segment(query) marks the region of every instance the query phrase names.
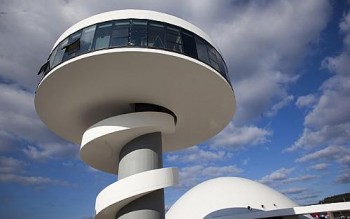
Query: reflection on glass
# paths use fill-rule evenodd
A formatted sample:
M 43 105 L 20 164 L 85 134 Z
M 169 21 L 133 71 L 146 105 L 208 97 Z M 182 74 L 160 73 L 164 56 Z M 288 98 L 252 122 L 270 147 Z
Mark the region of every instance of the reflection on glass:
M 218 62 L 219 68 L 221 75 L 225 77 L 226 73 L 227 74 L 224 61 L 219 53 L 216 51 L 216 54 Z
M 129 35 L 129 31 L 130 21 L 128 20 L 121 20 L 123 21 L 118 21 L 114 22 L 114 24 L 112 30 L 110 46 L 113 47 L 117 47 L 126 46 L 128 45 Z
M 146 47 L 147 45 L 147 21 L 139 20 L 133 20 L 131 25 L 130 40 L 130 44 L 131 46 L 142 47 Z
M 67 60 L 75 56 L 77 51 L 79 50 L 80 46 L 80 41 L 81 31 L 79 31 L 77 32 L 72 34 L 69 38 L 68 43 L 65 47 L 65 52 L 63 57 L 63 61 Z
M 149 47 L 158 48 L 165 48 L 164 43 L 165 34 L 164 25 L 159 23 L 154 22 L 150 22 L 148 28 L 148 45 Z
M 110 22 L 102 24 L 101 24 L 97 26 L 95 37 L 94 48 L 96 50 L 106 48 L 110 47 L 109 46 L 109 40 L 110 42 L 112 23 Z
M 220 71 L 216 55 L 216 50 L 210 45 L 208 45 L 208 51 L 210 63 L 213 68 L 214 68 L 218 71 Z
M 51 54 L 49 58 L 49 64 L 50 68 L 53 68 L 54 64 L 54 59 L 56 55 L 58 47 L 57 45 L 56 47 Z
M 210 63 L 208 53 L 207 47 L 204 41 L 197 37 L 195 38 L 197 50 L 199 60 L 200 60 L 210 65 Z
M 183 31 L 182 33 L 182 37 L 184 49 L 184 54 L 196 59 L 198 58 L 197 53 L 197 51 L 194 37 L 191 33 L 187 31 Z
M 96 27 L 96 25 L 94 25 L 83 29 L 82 34 L 80 40 L 80 50 L 79 52 L 80 54 L 83 53 L 90 51 L 91 49 L 94 36 Z
M 172 51 L 180 52 L 181 53 L 183 52 L 181 35 L 180 33 L 180 29 L 175 27 L 168 26 L 166 29 L 166 48 Z
M 57 65 L 57 64 L 61 63 L 63 56 L 65 52 L 66 46 L 68 43 L 68 39 L 66 39 L 62 41 L 57 47 L 57 52 L 54 59 L 53 64 L 52 68 L 53 67 Z

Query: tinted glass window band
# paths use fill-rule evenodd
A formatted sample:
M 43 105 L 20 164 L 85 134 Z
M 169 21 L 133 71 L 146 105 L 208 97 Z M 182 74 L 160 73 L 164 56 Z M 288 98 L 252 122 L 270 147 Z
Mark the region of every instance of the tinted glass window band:
M 179 53 L 196 59 L 210 66 L 220 73 L 227 81 L 230 85 L 230 80 L 225 62 L 220 53 L 208 42 L 194 33 L 172 24 L 157 21 L 142 19 L 124 19 L 120 20 L 112 20 L 94 24 L 83 28 L 71 34 L 60 42 L 52 51 L 47 61 L 42 67 L 46 67 L 40 69 L 39 74 L 43 72 L 46 74 L 57 66 L 66 61 L 77 56 L 102 49 L 108 49 L 118 47 L 123 47 L 154 48 Z M 83 36 L 86 38 L 88 32 L 93 31 L 89 41 L 82 41 Z M 85 47 L 81 48 L 83 42 Z

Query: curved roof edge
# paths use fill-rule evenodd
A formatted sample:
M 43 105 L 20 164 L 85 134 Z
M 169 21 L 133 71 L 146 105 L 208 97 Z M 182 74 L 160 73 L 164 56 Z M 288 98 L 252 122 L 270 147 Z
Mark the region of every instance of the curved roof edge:
M 71 34 L 85 27 L 98 23 L 111 20 L 126 19 L 148 19 L 167 23 L 179 26 L 185 29 L 193 32 L 198 35 L 204 39 L 212 45 L 219 51 L 220 51 L 207 34 L 199 28 L 192 24 L 182 19 L 175 16 L 164 13 L 153 11 L 148 10 L 128 9 L 123 10 L 119 10 L 101 13 L 87 18 L 75 24 L 66 30 L 58 39 L 55 43 L 52 49 L 53 50 L 60 42 Z

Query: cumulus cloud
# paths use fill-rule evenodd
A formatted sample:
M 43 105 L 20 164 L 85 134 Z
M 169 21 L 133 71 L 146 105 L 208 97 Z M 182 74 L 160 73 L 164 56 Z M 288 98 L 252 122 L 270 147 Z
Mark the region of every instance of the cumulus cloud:
M 293 188 L 289 188 L 281 191 L 283 193 L 287 195 L 292 194 L 299 194 L 304 192 L 307 191 L 307 188 L 297 187 L 291 187 Z
M 228 23 L 223 23 L 214 29 L 219 35 L 213 34 L 217 39 L 226 56 L 238 103 L 238 110 L 235 118 L 237 122 L 245 121 L 259 117 L 260 115 L 269 114 L 271 107 L 290 96 L 287 94 L 286 85 L 295 82 L 299 76 L 295 70 L 295 67 L 301 58 L 305 56 L 309 44 L 316 39 L 321 30 L 325 27 L 329 14 L 329 3 L 326 1 L 311 1 L 301 4 L 297 1 L 268 2 L 263 3 L 251 2 L 243 7 L 236 10 L 226 19 Z M 276 105 L 274 115 L 281 107 Z M 310 19 L 310 15 L 315 17 Z
M 345 35 L 343 40 L 345 51 L 337 56 L 333 57 L 328 57 L 322 61 L 322 67 L 329 69 L 330 71 L 343 76 L 349 76 L 350 74 L 350 61 L 349 63 L 350 57 L 350 52 L 349 54 L 350 48 L 350 13 L 349 13 L 345 15 L 342 21 L 339 26 L 341 32 Z
M 182 187 L 191 187 L 198 184 L 199 183 L 209 179 L 224 176 L 236 176 L 242 172 L 242 170 L 234 165 L 222 166 L 212 166 L 196 165 L 194 166 L 190 166 L 182 168 L 181 168 L 179 172 L 180 182 L 179 186 Z
M 78 149 L 77 145 L 73 144 L 66 143 L 62 144 L 56 143 L 47 143 L 49 144 L 39 145 L 39 147 L 29 145 L 21 150 L 28 157 L 34 160 L 41 161 L 49 159 L 51 159 L 59 157 L 69 157 L 76 156 L 77 154 Z
M 7 173 L 17 173 L 22 172 L 22 169 L 25 164 L 24 162 L 14 158 L 10 157 L 0 156 L 0 174 Z
M 312 110 L 305 115 L 304 124 L 304 130 L 300 138 L 295 141 L 294 144 L 287 149 L 288 151 L 309 150 L 295 161 L 297 162 L 311 162 L 320 161 L 329 163 L 334 162 L 340 167 L 338 175 L 336 179 L 336 183 L 349 183 L 350 161 L 349 151 L 350 133 L 350 69 L 350 39 L 350 11 L 343 18 L 339 26 L 340 31 L 344 34 L 343 49 L 339 55 L 332 57 L 326 57 L 322 62 L 321 67 L 328 70 L 334 75 L 324 82 L 320 88 L 320 93 L 316 101 L 312 100 L 311 106 Z M 321 169 L 326 167 L 325 163 L 310 167 L 314 169 Z M 299 103 L 303 101 L 301 99 Z
M 52 179 L 47 177 L 33 176 L 24 176 L 12 174 L 1 174 L 0 177 L 0 183 L 15 183 L 24 185 L 37 186 L 44 186 L 48 185 L 61 186 L 70 186 L 73 185 L 65 181 Z
M 323 159 L 330 160 L 334 160 L 338 161 L 338 162 L 346 165 L 350 165 L 350 159 L 348 159 L 350 156 L 350 149 L 340 146 L 333 145 L 325 148 L 321 150 L 305 155 L 297 159 L 296 162 L 302 162 L 318 160 L 325 160 Z
M 59 186 L 71 186 L 72 184 L 66 181 L 53 179 L 48 177 L 36 176 L 32 176 L 24 175 L 25 171 L 26 172 L 23 168 L 28 165 L 22 161 L 15 158 L 11 157 L 0 156 L 0 183 L 14 183 L 23 185 L 36 186 L 44 186 L 48 185 Z
M 309 169 L 318 170 L 324 170 L 328 168 L 328 164 L 326 163 L 318 163 L 320 164 L 316 164 L 309 167 Z
M 350 183 L 350 172 L 348 171 L 344 171 L 339 175 L 337 176 L 336 181 L 337 183 L 342 184 L 346 184 Z
M 211 143 L 212 147 L 222 147 L 237 148 L 245 146 L 262 144 L 268 142 L 268 137 L 272 135 L 272 131 L 267 129 L 260 128 L 253 126 L 244 126 L 240 127 L 231 122 L 224 130 L 214 137 Z
M 265 184 L 273 183 L 271 182 L 277 181 L 281 181 L 287 179 L 289 176 L 294 170 L 293 168 L 281 168 L 277 170 L 272 172 L 272 173 L 263 177 L 258 181 Z
M 169 162 L 174 163 L 199 163 L 206 162 L 204 163 L 215 161 L 220 161 L 225 160 L 231 156 L 230 153 L 220 150 L 216 150 L 204 149 L 204 147 L 194 146 L 179 152 L 168 153 L 166 156 L 166 160 Z
M 23 145 L 23 142 L 28 145 L 21 149 L 28 157 L 34 160 L 37 159 L 42 160 L 50 158 L 65 157 L 77 157 L 78 146 L 67 143 L 48 130 L 36 115 L 34 107 L 34 95 L 30 92 L 14 84 L 6 84 L 0 83 L 0 99 L 2 103 L 0 110 L 1 117 L 0 118 L 0 144 L 1 142 L 0 150 L 5 152 L 10 150 L 17 149 Z M 20 139 L 22 142 L 18 143 Z M 36 146 L 30 146 L 34 144 Z
M 302 176 L 292 177 L 291 177 L 282 181 L 283 185 L 284 184 L 299 182 L 303 182 L 308 181 L 319 177 L 315 175 L 300 175 Z
M 274 171 L 268 175 L 267 175 L 263 177 L 259 180 L 258 181 L 262 183 L 270 185 L 277 186 L 284 184 L 288 184 L 298 182 L 302 182 L 310 180 L 317 178 L 317 176 L 313 175 L 306 175 L 294 176 L 293 178 L 292 173 L 296 170 L 293 168 L 281 168 L 279 169 Z
M 265 115 L 270 117 L 275 115 L 279 110 L 286 106 L 291 102 L 294 100 L 294 96 L 292 95 L 290 95 L 284 98 L 279 102 L 275 104 L 271 107 L 270 111 L 268 111 Z
M 310 149 L 321 146 L 332 145 L 340 145 L 349 142 L 350 138 L 349 134 L 350 134 L 349 130 L 350 126 L 349 124 L 339 124 L 331 126 L 324 126 L 317 129 L 304 128 L 302 135 L 298 140 L 294 142 L 294 144 L 285 150 L 291 152 L 301 149 Z
M 315 95 L 312 94 L 308 94 L 310 95 L 302 96 L 298 97 L 298 98 L 296 102 L 296 106 L 300 108 L 307 107 L 309 107 L 313 106 L 316 101 L 316 99 Z

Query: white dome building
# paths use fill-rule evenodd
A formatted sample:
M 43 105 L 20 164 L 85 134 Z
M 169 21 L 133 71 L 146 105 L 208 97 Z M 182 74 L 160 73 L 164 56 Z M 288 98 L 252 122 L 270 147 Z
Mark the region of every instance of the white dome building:
M 236 177 L 223 177 L 206 181 L 196 186 L 183 195 L 169 210 L 166 215 L 166 219 L 212 219 L 237 218 L 241 219 L 246 218 L 271 218 L 262 216 L 260 217 L 255 217 L 262 212 L 272 212 L 279 209 L 293 208 L 299 205 L 279 192 L 263 184 L 247 179 Z M 295 216 L 287 218 L 309 218 L 305 216 Z M 286 218 L 282 216 L 273 216 L 274 218 Z

